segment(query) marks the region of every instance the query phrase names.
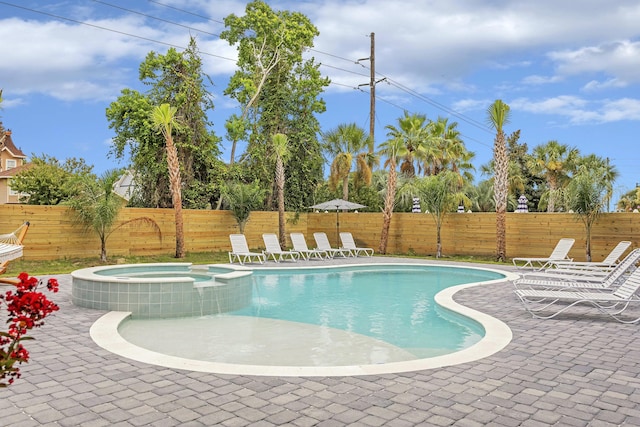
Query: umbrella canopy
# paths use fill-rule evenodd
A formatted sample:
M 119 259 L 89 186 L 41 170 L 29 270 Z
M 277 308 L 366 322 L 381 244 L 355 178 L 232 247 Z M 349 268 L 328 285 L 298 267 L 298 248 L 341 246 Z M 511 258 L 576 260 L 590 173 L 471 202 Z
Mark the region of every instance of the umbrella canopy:
M 356 203 L 341 199 L 335 199 L 333 200 L 311 206 L 309 207 L 313 209 L 324 210 L 351 210 L 363 208 L 367 206 Z
M 328 201 L 311 206 L 309 207 L 313 209 L 324 210 L 336 210 L 336 243 L 340 242 L 339 241 L 339 210 L 351 210 L 363 208 L 367 206 L 356 203 L 341 199 L 335 199 Z

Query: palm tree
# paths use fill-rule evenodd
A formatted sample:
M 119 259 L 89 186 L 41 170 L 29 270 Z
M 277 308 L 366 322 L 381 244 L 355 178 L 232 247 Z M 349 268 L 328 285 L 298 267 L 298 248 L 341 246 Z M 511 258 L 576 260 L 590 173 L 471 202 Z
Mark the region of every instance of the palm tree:
M 181 182 L 180 167 L 177 150 L 173 141 L 172 132 L 173 128 L 177 126 L 176 114 L 177 109 L 165 103 L 152 109 L 151 118 L 154 128 L 158 130 L 164 136 L 166 145 L 168 170 L 169 174 L 171 194 L 175 215 L 176 239 L 176 258 L 184 258 L 185 254 L 184 243 L 184 229 L 182 211 L 182 203 Z
M 613 184 L 618 177 L 619 173 L 615 166 L 611 165 L 608 158 L 604 159 L 594 154 L 592 154 L 582 157 L 578 161 L 579 167 L 584 167 L 590 170 L 599 170 L 601 177 L 606 188 L 605 200 L 604 200 L 608 212 L 609 210 L 609 204 L 613 196 Z
M 380 155 L 388 158 L 385 164 L 389 170 L 387 178 L 386 192 L 384 201 L 383 216 L 383 224 L 379 249 L 379 253 L 384 254 L 386 253 L 390 225 L 395 204 L 395 199 L 397 180 L 397 170 L 396 170 L 398 159 L 407 154 L 406 134 L 393 126 L 389 125 L 385 127 L 390 131 L 386 134 L 390 138 L 380 145 Z M 403 120 L 399 118 L 399 123 Z
M 568 185 L 564 194 L 567 208 L 573 211 L 584 223 L 586 236 L 586 260 L 591 262 L 591 232 L 592 226 L 602 211 L 606 204 L 608 191 L 608 183 L 603 176 L 604 168 L 591 168 L 587 165 L 582 165 L 577 172 Z
M 284 198 L 285 176 L 285 164 L 288 160 L 290 156 L 290 152 L 287 144 L 288 140 L 287 135 L 279 133 L 272 136 L 273 151 L 276 161 L 275 182 L 277 190 L 277 198 L 279 225 L 279 238 L 280 246 L 284 248 L 286 246 L 285 225 L 285 207 Z
M 418 162 L 418 171 L 422 170 L 422 164 L 431 158 L 433 146 L 429 145 L 429 135 L 426 115 L 416 114 L 410 114 L 405 110 L 403 117 L 398 119 L 398 127 L 391 125 L 385 126 L 389 131 L 387 135 L 393 138 L 401 137 L 404 145 L 402 160 L 400 166 L 400 170 L 402 174 L 408 177 L 412 177 L 416 175 L 416 167 L 415 162 Z
M 246 138 L 247 128 L 247 124 L 244 120 L 233 114 L 225 123 L 225 128 L 227 132 L 226 138 L 232 143 L 232 147 L 230 157 L 230 165 L 234 164 L 235 152 L 238 141 Z
M 65 202 L 74 210 L 77 219 L 88 230 L 92 230 L 98 235 L 101 244 L 100 261 L 107 262 L 107 253 L 106 244 L 109 236 L 116 230 L 125 225 L 135 222 L 142 222 L 153 226 L 161 237 L 161 232 L 157 223 L 151 217 L 139 217 L 120 223 L 116 228 L 114 226 L 121 208 L 125 205 L 126 201 L 113 191 L 114 185 L 124 172 L 118 169 L 106 170 L 97 181 L 92 174 L 80 176 L 77 183 L 78 189 L 77 195 Z
M 263 204 L 265 196 L 265 190 L 260 185 L 258 181 L 246 184 L 239 182 L 232 182 L 222 187 L 221 191 L 224 202 L 228 205 L 229 209 L 238 223 L 240 233 L 244 233 L 244 229 L 252 211 L 261 207 Z
M 492 103 L 487 110 L 488 120 L 490 127 L 496 130 L 496 135 L 494 141 L 494 168 L 495 172 L 494 181 L 494 197 L 496 212 L 496 259 L 502 262 L 506 261 L 506 214 L 508 191 L 508 176 L 509 160 L 506 143 L 506 139 L 503 126 L 509 123 L 510 107 L 499 99 Z
M 575 170 L 579 156 L 579 151 L 575 148 L 556 142 L 558 141 L 552 140 L 543 145 L 536 146 L 533 150 L 529 163 L 530 170 L 534 173 L 543 176 L 548 186 L 548 193 L 547 212 L 555 212 L 556 206 L 556 202 L 559 198 L 561 190 L 565 187 L 569 180 L 569 174 Z
M 339 182 L 342 182 L 342 191 L 344 200 L 348 200 L 348 184 L 354 158 L 359 158 L 360 151 L 368 147 L 369 137 L 364 130 L 354 123 L 349 124 L 341 124 L 335 129 L 323 135 L 323 149 L 333 157 L 330 170 L 329 183 L 331 189 L 334 190 Z M 357 162 L 359 176 L 368 177 L 368 183 L 370 183 L 371 170 L 364 157 L 362 161 Z

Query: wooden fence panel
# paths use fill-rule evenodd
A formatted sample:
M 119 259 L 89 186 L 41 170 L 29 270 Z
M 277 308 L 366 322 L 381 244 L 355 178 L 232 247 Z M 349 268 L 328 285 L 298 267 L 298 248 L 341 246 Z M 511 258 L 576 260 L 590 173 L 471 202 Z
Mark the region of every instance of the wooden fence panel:
M 93 232 L 86 232 L 74 222 L 72 212 L 64 206 L 0 205 L 0 234 L 14 231 L 23 221 L 31 221 L 31 226 L 25 240 L 24 258 L 34 260 L 100 257 L 100 240 Z M 547 256 L 561 237 L 570 237 L 577 240 L 569 255 L 577 260 L 584 260 L 586 243 L 584 225 L 575 215 L 558 213 L 507 213 L 507 257 Z M 149 225 L 139 222 L 131 222 L 114 230 L 107 240 L 108 257 L 135 255 L 171 254 L 175 252 L 175 234 L 174 211 L 170 209 L 125 208 L 121 212 L 119 224 L 141 217 L 153 218 L 160 228 L 160 235 Z M 441 230 L 442 252 L 444 256 L 462 255 L 491 256 L 495 254 L 495 215 L 491 213 L 452 213 L 445 217 Z M 229 234 L 240 232 L 238 226 L 230 211 L 184 210 L 185 248 L 186 252 L 230 251 Z M 430 214 L 394 213 L 390 226 L 387 253 L 429 255 L 436 254 L 436 226 Z M 640 213 L 608 213 L 601 215 L 592 230 L 592 260 L 601 260 L 620 240 L 631 240 L 634 247 L 640 246 Z M 381 213 L 353 212 L 339 212 L 339 230 L 351 232 L 358 245 L 374 248 L 378 252 L 383 219 Z M 336 212 L 322 213 L 287 213 L 286 231 L 287 247 L 291 247 L 289 232 L 303 232 L 309 244 L 313 246 L 313 232 L 325 231 L 332 245 L 337 246 Z M 244 232 L 251 249 L 263 249 L 262 233 L 278 233 L 278 212 L 252 212 Z

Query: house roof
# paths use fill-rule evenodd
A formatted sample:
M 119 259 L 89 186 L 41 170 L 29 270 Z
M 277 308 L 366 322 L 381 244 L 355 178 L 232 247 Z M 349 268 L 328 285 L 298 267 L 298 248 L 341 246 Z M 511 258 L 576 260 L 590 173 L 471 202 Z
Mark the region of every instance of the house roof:
M 13 157 L 18 158 L 26 158 L 27 156 L 19 149 L 15 145 L 11 137 L 11 131 L 6 131 L 4 135 L 0 137 L 0 151 L 7 150 Z
M 29 163 L 21 165 L 20 165 L 16 167 L 3 171 L 0 172 L 0 179 L 6 179 L 11 178 L 15 176 L 19 173 L 23 171 L 27 170 L 34 166 L 33 163 Z

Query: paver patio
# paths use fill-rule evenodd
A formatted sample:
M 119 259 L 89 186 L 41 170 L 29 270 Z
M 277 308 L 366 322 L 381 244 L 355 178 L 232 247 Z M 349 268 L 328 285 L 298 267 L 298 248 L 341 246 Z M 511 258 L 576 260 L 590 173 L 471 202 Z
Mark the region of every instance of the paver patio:
M 31 333 L 37 339 L 26 343 L 32 360 L 22 367 L 23 376 L 13 385 L 0 391 L 0 425 L 25 427 L 42 425 L 61 426 L 343 426 L 406 426 L 421 425 L 444 426 L 548 426 L 597 426 L 640 425 L 640 330 L 638 325 L 623 325 L 588 310 L 577 310 L 552 320 L 533 319 L 523 309 L 507 283 L 468 288 L 455 295 L 456 301 L 500 319 L 512 329 L 514 339 L 505 349 L 485 359 L 456 366 L 407 373 L 352 377 L 271 377 L 226 375 L 184 371 L 146 364 L 119 357 L 97 346 L 89 337 L 89 326 L 105 312 L 76 307 L 71 304 L 71 277 L 63 274 L 59 278 L 61 291 L 52 298 L 60 305 L 60 311 L 48 318 L 45 326 Z M 393 261 L 388 258 L 372 259 L 377 262 Z M 358 262 L 371 262 L 371 258 L 358 258 Z

